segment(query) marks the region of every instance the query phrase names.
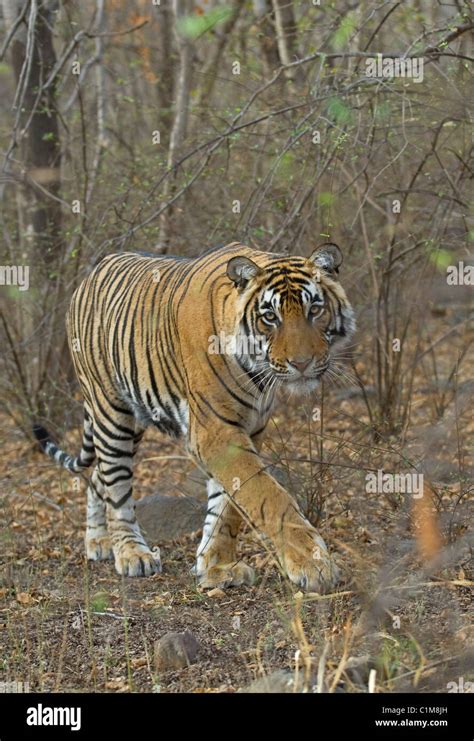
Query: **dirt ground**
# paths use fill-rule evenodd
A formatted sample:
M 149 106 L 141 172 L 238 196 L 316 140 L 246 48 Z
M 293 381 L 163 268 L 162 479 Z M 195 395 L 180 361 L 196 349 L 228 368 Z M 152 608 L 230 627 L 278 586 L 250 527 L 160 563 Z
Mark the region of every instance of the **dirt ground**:
M 0 681 L 27 681 L 31 691 L 168 692 L 235 692 L 280 669 L 304 678 L 311 689 L 317 677 L 323 690 L 366 692 L 370 681 L 375 692 L 447 691 L 448 682 L 473 679 L 472 552 L 468 532 L 473 520 L 468 449 L 474 426 L 471 404 L 462 405 L 462 389 L 469 389 L 469 365 L 458 375 L 456 393 L 448 393 L 446 411 L 438 422 L 433 411 L 435 394 L 421 369 L 415 381 L 409 425 L 394 440 L 374 441 L 362 395 L 352 387 L 325 389 L 323 422 L 313 422 L 311 402 L 280 403 L 270 427 L 264 458 L 286 472 L 287 485 L 304 506 L 343 565 L 343 579 L 336 592 L 328 595 L 302 595 L 281 576 L 271 556 L 249 531 L 242 536 L 241 555 L 259 571 L 255 586 L 210 595 L 200 593 L 190 572 L 200 533 L 192 533 L 176 541 L 160 543 L 164 573 L 145 579 L 121 579 L 110 562 L 87 563 L 84 556 L 85 487 L 39 454 L 7 418 L 2 418 L 0 622 Z M 158 492 L 180 496 L 197 495 L 192 463 L 183 458 L 183 448 L 152 431 L 144 438 L 136 471 L 136 497 Z M 418 517 L 414 500 L 395 493 L 366 493 L 366 469 L 407 470 L 409 460 L 420 462 L 433 487 L 432 506 Z M 191 631 L 200 643 L 196 663 L 182 669 L 157 673 L 154 667 L 154 642 L 169 631 Z M 64 440 L 65 449 L 76 451 L 80 440 L 78 429 Z M 440 529 L 443 543 L 423 559 L 424 548 L 436 542 Z M 321 454 L 322 431 L 324 464 L 317 463 Z M 446 369 L 453 349 L 446 351 Z

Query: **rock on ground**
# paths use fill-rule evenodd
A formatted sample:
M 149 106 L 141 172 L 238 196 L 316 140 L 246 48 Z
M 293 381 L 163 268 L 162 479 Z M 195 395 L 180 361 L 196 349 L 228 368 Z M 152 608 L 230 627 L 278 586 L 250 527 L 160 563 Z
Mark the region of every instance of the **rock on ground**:
M 242 693 L 261 694 L 286 693 L 303 692 L 303 682 L 299 682 L 295 688 L 295 674 L 285 670 L 278 670 L 264 677 L 255 680 L 245 688 L 239 691 Z
M 146 497 L 136 502 L 136 510 L 137 518 L 146 538 L 151 542 L 159 543 L 177 538 L 202 528 L 204 521 L 206 509 L 206 504 L 192 497 L 166 496 L 157 494 Z
M 174 670 L 184 668 L 195 662 L 199 646 L 197 639 L 190 631 L 187 630 L 183 633 L 169 632 L 155 642 L 154 655 L 155 671 L 160 672 Z

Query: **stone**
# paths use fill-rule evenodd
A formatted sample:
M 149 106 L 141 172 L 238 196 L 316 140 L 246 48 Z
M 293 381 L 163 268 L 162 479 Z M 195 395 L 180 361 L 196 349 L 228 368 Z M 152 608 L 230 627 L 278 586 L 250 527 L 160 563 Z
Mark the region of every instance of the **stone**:
M 349 657 L 344 666 L 344 670 L 351 682 L 356 685 L 366 687 L 368 683 L 371 669 L 376 668 L 376 665 L 369 655 Z
M 249 685 L 241 690 L 240 693 L 263 694 L 299 693 L 303 691 L 303 683 L 302 679 L 304 672 L 301 673 L 301 679 L 295 688 L 295 674 L 291 672 L 283 670 L 278 670 L 264 677 L 255 680 Z
M 155 642 L 154 651 L 154 657 L 155 671 L 160 672 L 169 671 L 184 668 L 195 662 L 199 648 L 199 644 L 196 638 L 190 631 L 187 630 L 183 633 L 171 632 L 166 634 Z
M 173 540 L 195 531 L 200 530 L 203 526 L 206 510 L 206 503 L 192 497 L 174 496 L 166 496 L 157 494 L 142 498 L 136 502 L 136 513 L 139 524 L 148 542 L 161 543 L 165 541 Z

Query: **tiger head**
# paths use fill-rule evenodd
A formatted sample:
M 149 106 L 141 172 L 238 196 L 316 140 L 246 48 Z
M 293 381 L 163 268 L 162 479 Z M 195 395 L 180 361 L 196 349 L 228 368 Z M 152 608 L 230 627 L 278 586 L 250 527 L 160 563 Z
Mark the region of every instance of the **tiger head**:
M 239 294 L 237 301 L 237 332 L 239 336 L 239 347 L 245 348 L 238 358 L 246 369 L 266 384 L 270 379 L 277 379 L 283 384 L 297 391 L 310 392 L 317 387 L 321 378 L 334 364 L 342 346 L 350 340 L 355 330 L 354 314 L 346 295 L 338 280 L 338 270 L 342 262 L 342 253 L 336 244 L 328 243 L 317 248 L 309 258 L 270 256 L 259 265 L 247 256 L 237 256 L 230 259 L 227 268 L 227 275 L 233 282 Z

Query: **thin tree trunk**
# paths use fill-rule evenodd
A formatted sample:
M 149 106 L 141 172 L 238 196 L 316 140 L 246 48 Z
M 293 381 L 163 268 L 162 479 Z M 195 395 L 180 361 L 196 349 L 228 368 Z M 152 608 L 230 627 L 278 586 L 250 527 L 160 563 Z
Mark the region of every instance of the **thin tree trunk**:
M 97 60 L 96 67 L 97 97 L 97 133 L 98 145 L 102 147 L 107 147 L 109 142 L 109 138 L 106 127 L 108 106 L 108 102 L 105 73 L 103 61 L 104 51 L 104 37 L 99 34 L 104 34 L 107 29 L 105 6 L 106 0 L 97 0 L 96 6 L 97 10 L 96 30 L 98 34 L 95 40 L 95 52 Z
M 205 103 L 209 108 L 209 103 L 215 83 L 220 60 L 227 44 L 231 39 L 232 32 L 240 16 L 245 0 L 235 0 L 232 14 L 225 23 L 220 31 L 220 36 L 216 47 L 204 67 L 202 71 L 203 82 L 199 94 L 197 105 L 198 108 Z
M 259 30 L 258 36 L 263 59 L 265 76 L 270 77 L 275 69 L 280 66 L 280 61 L 275 33 L 273 12 L 271 6 L 271 0 L 253 0 L 253 7 Z
M 191 41 L 179 32 L 178 28 L 180 19 L 184 17 L 190 10 L 190 0 L 173 0 L 174 32 L 179 58 L 179 68 L 176 83 L 173 126 L 171 132 L 167 165 L 169 170 L 173 167 L 178 158 L 187 133 L 191 79 L 191 65 L 193 54 L 193 45 Z M 160 251 L 167 252 L 172 236 L 172 227 L 174 212 L 173 206 L 169 206 L 162 214 L 160 220 L 160 234 L 158 247 Z M 164 200 L 169 201 L 173 196 L 176 190 L 176 175 L 173 171 L 166 181 L 164 192 Z
M 24 407 L 44 413 L 54 405 L 54 395 L 49 385 L 49 377 L 58 378 L 61 369 L 68 364 L 60 349 L 64 335 L 64 322 L 61 313 L 54 311 L 54 306 L 61 301 L 63 243 L 61 227 L 60 177 L 61 157 L 58 117 L 55 102 L 55 86 L 43 87 L 57 62 L 52 31 L 57 3 L 52 0 L 32 0 L 10 44 L 10 53 L 16 84 L 14 111 L 13 145 L 5 163 L 7 171 L 14 171 L 13 159 L 20 160 L 19 184 L 15 186 L 17 194 L 19 243 L 16 258 L 18 264 L 28 264 L 30 289 L 23 298 L 20 317 L 8 316 L 14 335 L 21 339 L 21 358 L 24 365 L 24 379 L 29 397 Z M 2 0 L 3 12 L 7 34 L 25 8 L 28 0 Z
M 277 44 L 280 61 L 282 65 L 287 65 L 295 60 L 295 32 L 296 26 L 292 3 L 288 0 L 272 0 L 277 38 Z M 287 70 L 287 76 L 294 75 L 294 70 Z
M 25 186 L 22 191 L 22 212 L 20 220 L 23 224 L 28 243 L 35 249 L 35 258 L 43 262 L 47 270 L 62 253 L 61 226 L 61 204 L 54 198 L 59 196 L 61 156 L 58 121 L 55 105 L 55 91 L 53 86 L 42 92 L 41 87 L 48 77 L 56 62 L 51 26 L 54 21 L 54 3 L 32 0 L 30 10 L 26 17 L 29 26 L 22 24 L 12 41 L 11 55 L 15 77 L 17 83 L 16 106 L 20 114 L 18 120 L 19 126 L 15 133 L 20 152 Z M 23 8 L 27 0 L 3 0 L 3 9 L 7 32 Z M 36 183 L 49 192 L 51 197 L 35 187 Z
M 171 8 L 166 4 L 161 4 L 157 8 L 159 23 L 158 29 L 160 50 L 158 62 L 155 68 L 155 72 L 158 78 L 158 102 L 160 107 L 161 117 L 161 121 L 165 129 L 162 133 L 161 142 L 169 145 L 169 136 L 167 136 L 167 130 L 171 127 L 172 117 L 173 94 L 174 80 L 174 54 L 172 42 L 173 16 Z

